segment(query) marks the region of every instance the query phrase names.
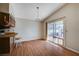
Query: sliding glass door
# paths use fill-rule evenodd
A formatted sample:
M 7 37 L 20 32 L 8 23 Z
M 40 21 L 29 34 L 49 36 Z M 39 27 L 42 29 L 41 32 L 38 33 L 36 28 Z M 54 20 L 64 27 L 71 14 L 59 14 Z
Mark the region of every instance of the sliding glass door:
M 63 20 L 58 20 L 60 21 L 56 21 L 49 23 L 48 22 L 47 29 L 48 29 L 47 34 L 48 32 L 47 36 L 49 41 L 62 45 L 63 45 L 64 38 L 63 34 L 64 36 L 64 31 L 62 30 L 64 30 L 63 26 L 64 28 Z

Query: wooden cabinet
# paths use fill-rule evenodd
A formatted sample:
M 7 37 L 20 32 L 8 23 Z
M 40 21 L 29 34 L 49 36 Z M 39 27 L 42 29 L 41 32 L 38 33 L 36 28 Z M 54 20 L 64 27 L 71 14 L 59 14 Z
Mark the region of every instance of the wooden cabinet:
M 3 37 L 5 38 L 0 38 L 0 54 L 7 53 L 11 52 L 10 51 L 10 38 L 8 37 Z
M 15 34 L 8 34 L 6 35 L 1 35 L 3 36 L 0 35 L 0 54 L 6 53 L 10 53 L 10 50 L 12 50 L 12 47 L 14 44 L 13 45 L 14 39 L 12 39 L 10 38 L 15 36 Z M 4 29 L 3 31 L 0 31 L 0 34 L 3 33 L 5 33 L 5 29 L 11 29 L 9 28 L 14 27 L 15 27 L 15 19 L 8 13 L 0 12 L 0 30 Z
M 16 34 L 17 33 L 13 34 L 9 34 L 2 36 L 0 36 L 0 54 L 3 54 L 10 53 L 10 52 L 14 47 L 15 46 L 14 43 L 14 38 Z
M 14 19 L 10 14 L 6 13 L 0 12 L 0 29 L 10 28 L 11 27 L 15 27 L 15 20 Z

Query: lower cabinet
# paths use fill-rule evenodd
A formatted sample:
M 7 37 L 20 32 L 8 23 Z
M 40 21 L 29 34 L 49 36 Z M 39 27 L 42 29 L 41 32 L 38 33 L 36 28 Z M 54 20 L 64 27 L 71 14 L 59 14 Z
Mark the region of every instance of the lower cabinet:
M 0 54 L 10 53 L 13 48 L 14 44 L 14 39 L 10 37 L 3 37 L 1 38 L 0 36 Z

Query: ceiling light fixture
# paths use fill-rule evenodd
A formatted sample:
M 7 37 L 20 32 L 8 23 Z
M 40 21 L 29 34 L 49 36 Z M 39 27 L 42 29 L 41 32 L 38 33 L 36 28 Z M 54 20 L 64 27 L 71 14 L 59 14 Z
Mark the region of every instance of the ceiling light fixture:
M 36 7 L 37 11 L 37 15 L 36 20 L 39 20 L 39 7 Z

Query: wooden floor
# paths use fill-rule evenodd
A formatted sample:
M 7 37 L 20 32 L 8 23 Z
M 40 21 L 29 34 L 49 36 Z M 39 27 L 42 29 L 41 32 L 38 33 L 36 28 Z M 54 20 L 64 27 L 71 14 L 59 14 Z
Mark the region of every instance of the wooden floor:
M 19 46 L 17 48 L 13 48 L 15 49 L 9 54 L 12 56 L 76 56 L 79 55 L 66 49 L 61 47 L 54 44 L 53 45 L 47 42 L 48 41 L 40 40 L 34 40 L 32 41 L 24 42 Z

